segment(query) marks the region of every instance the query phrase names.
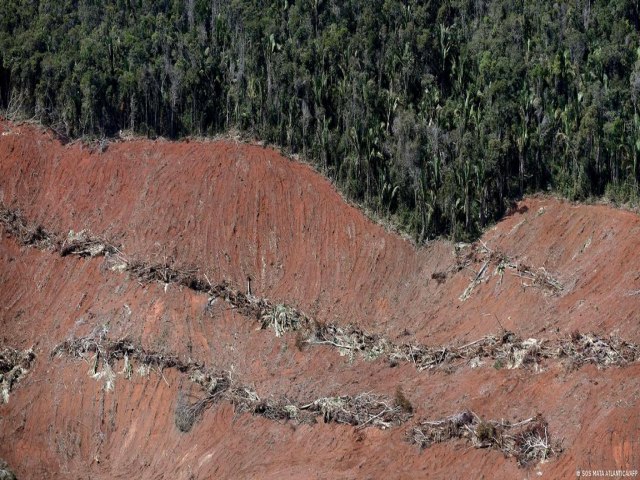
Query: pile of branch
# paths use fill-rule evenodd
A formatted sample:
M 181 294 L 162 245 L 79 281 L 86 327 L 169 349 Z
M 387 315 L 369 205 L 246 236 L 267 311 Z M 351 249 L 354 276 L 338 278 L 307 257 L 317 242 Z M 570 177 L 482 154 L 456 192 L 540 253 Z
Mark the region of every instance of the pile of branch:
M 359 354 L 365 359 L 370 360 L 381 357 L 385 358 L 392 364 L 407 362 L 414 364 L 419 371 L 440 368 L 452 368 L 466 364 L 478 366 L 487 361 L 491 362 L 495 368 L 525 368 L 538 369 L 543 361 L 551 359 L 566 360 L 569 367 L 577 367 L 589 363 L 595 364 L 599 367 L 622 366 L 640 359 L 640 347 L 634 344 L 622 341 L 616 337 L 605 338 L 594 334 L 582 334 L 575 332 L 569 338 L 556 340 L 522 339 L 511 332 L 505 331 L 498 335 L 488 335 L 472 342 L 460 346 L 452 345 L 431 346 L 416 344 L 395 344 L 382 336 L 369 334 L 356 327 L 341 328 L 335 325 L 317 325 L 304 342 L 313 345 L 328 345 L 338 349 L 342 355 L 347 355 L 352 359 Z
M 263 317 L 274 307 L 269 301 L 263 298 L 244 293 L 231 287 L 225 282 L 210 287 L 208 292 L 210 304 L 213 304 L 219 297 L 229 304 L 242 315 L 260 322 L 264 329 L 269 325 L 263 324 Z
M 195 290 L 202 291 L 201 288 L 206 290 L 206 287 L 200 285 L 193 279 L 197 269 L 187 267 L 183 268 L 174 268 L 171 261 L 165 259 L 164 261 L 153 263 L 135 260 L 127 261 L 124 270 L 132 276 L 142 283 L 151 283 L 156 282 L 166 284 L 193 285 Z
M 87 360 L 88 356 L 94 355 L 94 369 L 101 357 L 104 370 L 114 372 L 115 361 L 124 360 L 125 367 L 119 373 L 127 376 L 127 363 L 133 360 L 157 369 L 174 368 L 186 375 L 191 382 L 199 388 L 200 394 L 191 401 L 183 391 L 178 394 L 175 410 L 175 425 L 181 432 L 189 432 L 209 406 L 224 401 L 230 402 L 238 413 L 246 412 L 276 421 L 294 421 L 298 423 L 315 423 L 320 416 L 325 421 L 355 426 L 360 428 L 373 427 L 384 429 L 404 424 L 413 416 L 413 407 L 399 389 L 395 399 L 369 393 L 352 396 L 322 397 L 309 402 L 298 402 L 283 398 L 261 399 L 255 391 L 234 381 L 228 372 L 207 369 L 201 364 L 190 361 L 180 361 L 176 356 L 146 350 L 126 339 L 108 340 L 103 330 L 96 335 L 68 341 L 55 348 L 53 355 L 69 355 Z M 466 438 L 479 448 L 494 448 L 517 458 L 519 463 L 523 465 L 559 454 L 561 449 L 549 440 L 547 425 L 540 416 L 516 423 L 491 421 L 485 422 L 471 412 L 464 412 L 440 421 L 421 421 L 408 432 L 409 440 L 425 448 L 433 443 L 442 442 L 455 438 Z
M 522 283 L 524 287 L 533 287 L 540 288 L 552 294 L 557 294 L 561 293 L 564 287 L 562 283 L 553 276 L 543 267 L 541 267 L 535 270 L 533 268 L 521 263 L 514 267 L 512 263 L 505 265 L 515 271 L 514 275 L 518 276 L 524 280 Z
M 274 305 L 270 305 L 266 304 L 262 310 L 261 315 L 262 329 L 271 328 L 275 333 L 276 337 L 280 337 L 286 332 L 298 330 L 301 326 L 309 323 L 308 318 L 303 314 L 289 306 L 280 304 Z
M 9 399 L 9 395 L 13 388 L 29 371 L 35 359 L 35 354 L 32 349 L 22 351 L 7 347 L 0 350 L 0 393 L 2 403 L 8 403 Z
M 459 347 L 451 346 L 438 346 L 432 347 L 424 345 L 408 344 L 395 344 L 382 336 L 369 334 L 356 327 L 341 328 L 335 325 L 318 325 L 306 343 L 317 345 L 329 345 L 339 349 L 342 355 L 348 355 L 352 358 L 357 354 L 368 360 L 385 357 L 392 363 L 405 362 L 413 363 L 420 370 L 431 369 L 450 364 L 455 360 L 470 360 L 474 358 L 505 358 L 513 357 L 518 347 L 518 341 L 513 334 L 506 334 L 501 337 L 489 336 Z
M 59 242 L 56 235 L 45 230 L 41 225 L 31 224 L 25 220 L 19 211 L 8 209 L 4 204 L 0 203 L 0 221 L 6 233 L 15 238 L 20 244 L 33 247 L 44 250 L 57 248 Z
M 314 424 L 320 416 L 325 423 L 337 423 L 361 427 L 375 427 L 384 429 L 403 424 L 412 416 L 411 412 L 385 397 L 368 393 L 363 393 L 356 396 L 324 397 L 305 403 L 282 398 L 261 399 L 254 390 L 243 386 L 237 386 L 229 381 L 229 377 L 225 375 L 220 380 L 215 389 L 208 391 L 205 395 L 194 402 L 187 402 L 180 396 L 175 413 L 177 427 L 184 432 L 188 432 L 208 406 L 223 400 L 230 401 L 237 413 L 248 413 L 275 421 L 293 421 L 300 424 Z
M 558 357 L 567 359 L 572 367 L 577 368 L 585 364 L 594 364 L 600 367 L 621 366 L 640 360 L 640 348 L 638 345 L 624 341 L 615 336 L 611 336 L 606 338 L 590 333 L 582 334 L 576 331 L 571 334 L 570 338 L 562 342 L 557 351 Z
M 318 417 L 322 417 L 324 423 L 337 423 L 361 427 L 373 427 L 384 429 L 403 424 L 412 416 L 412 411 L 407 410 L 406 406 L 385 397 L 369 393 L 364 393 L 354 396 L 322 397 L 309 402 L 297 402 L 284 398 L 276 399 L 272 398 L 264 400 L 260 399 L 254 391 L 245 387 L 232 387 L 227 391 L 226 399 L 232 403 L 237 412 L 246 412 L 276 421 L 285 421 L 290 420 L 302 424 L 316 423 Z
M 222 299 L 229 304 L 243 316 L 257 320 L 263 329 L 272 329 L 278 338 L 287 332 L 294 331 L 311 324 L 311 320 L 303 313 L 288 305 L 274 303 L 266 299 L 234 289 L 225 281 L 215 284 L 210 281 L 206 275 L 200 276 L 196 268 L 187 266 L 183 267 L 176 266 L 172 259 L 168 259 L 155 263 L 129 259 L 121 254 L 112 257 L 109 262 L 109 269 L 125 272 L 143 284 L 157 282 L 166 285 L 173 284 L 185 287 L 199 293 L 203 293 L 209 296 L 209 306 L 213 305 L 217 299 Z
M 293 331 L 311 323 L 310 319 L 301 312 L 287 305 L 281 304 L 275 304 L 266 299 L 242 292 L 233 288 L 226 282 L 212 284 L 206 276 L 198 276 L 196 268 L 188 267 L 176 267 L 171 259 L 158 263 L 151 263 L 129 260 L 120 255 L 111 268 L 127 272 L 142 283 L 160 282 L 166 285 L 174 284 L 188 288 L 194 291 L 207 294 L 210 306 L 220 297 L 245 317 L 256 319 L 263 329 L 271 328 L 279 338 L 286 332 Z
M 186 375 L 193 384 L 199 387 L 200 396 L 191 402 L 182 391 L 178 397 L 175 412 L 175 425 L 183 432 L 188 432 L 208 407 L 222 401 L 229 401 L 239 413 L 246 412 L 273 420 L 291 420 L 300 423 L 314 423 L 319 415 L 326 421 L 363 427 L 374 426 L 383 429 L 406 422 L 412 415 L 412 409 L 407 407 L 408 402 L 389 399 L 369 393 L 363 393 L 356 396 L 324 397 L 308 402 L 296 402 L 283 398 L 262 400 L 253 389 L 235 382 L 228 372 L 207 369 L 201 364 L 191 361 L 182 361 L 173 355 L 146 350 L 127 339 L 108 340 L 104 329 L 90 336 L 65 341 L 53 350 L 52 356 L 67 356 L 83 359 L 92 365 L 89 374 L 95 379 L 105 379 L 105 389 L 112 389 L 117 373 L 130 379 L 133 361 L 142 366 L 136 370 L 143 375 L 155 367 L 161 375 L 164 368 L 173 368 Z M 116 373 L 116 361 L 123 361 L 123 369 Z
M 322 415 L 325 422 L 333 422 L 363 427 L 369 425 L 383 429 L 406 422 L 413 415 L 402 406 L 383 397 L 367 393 L 363 393 L 353 397 L 346 396 L 321 398 L 300 407 L 301 410 L 308 410 Z
M 230 376 L 225 372 L 215 372 L 206 370 L 204 365 L 190 360 L 184 361 L 171 354 L 146 349 L 127 338 L 112 340 L 107 338 L 105 328 L 89 336 L 65 341 L 53 349 L 52 356 L 65 356 L 86 360 L 91 366 L 88 374 L 97 380 L 104 379 L 106 391 L 114 388 L 116 376 L 120 374 L 129 380 L 134 370 L 134 364 L 138 364 L 135 370 L 140 376 L 146 376 L 154 368 L 162 377 L 164 369 L 173 368 L 182 373 L 188 375 L 188 379 L 202 391 L 202 397 L 190 402 L 182 392 L 179 394 L 175 410 L 175 425 L 183 432 L 189 431 L 208 407 L 215 402 L 224 398 L 231 386 Z M 115 366 L 120 360 L 123 365 L 122 370 L 116 373 Z
M 274 399 L 273 398 L 263 400 L 234 402 L 234 406 L 237 412 L 247 412 L 274 421 L 294 421 L 300 424 L 312 424 L 316 422 L 316 415 L 310 411 L 301 410 L 299 406 L 285 398 Z
M 77 233 L 71 231 L 64 241 L 38 226 L 29 226 L 17 211 L 8 210 L 0 202 L 0 221 L 6 230 L 24 244 L 44 248 L 57 248 L 61 255 L 105 256 L 111 269 L 127 272 L 142 283 L 160 282 L 165 285 L 174 284 L 209 295 L 209 306 L 221 297 L 243 316 L 257 320 L 263 329 L 272 329 L 278 337 L 290 331 L 299 331 L 307 337 L 301 343 L 332 346 L 351 358 L 358 354 L 369 360 L 385 357 L 391 362 L 405 361 L 413 363 L 421 370 L 453 365 L 455 361 L 477 365 L 484 359 L 492 359 L 498 367 L 518 368 L 522 366 L 535 368 L 544 358 L 567 358 L 575 367 L 589 362 L 601 366 L 622 365 L 638 358 L 637 346 L 614 339 L 606 340 L 595 335 L 576 335 L 569 341 L 541 341 L 533 339 L 523 340 L 508 332 L 498 336 L 487 336 L 463 346 L 430 346 L 407 344 L 398 345 L 381 336 L 369 334 L 354 326 L 341 328 L 336 325 L 316 323 L 293 307 L 273 302 L 232 288 L 225 282 L 213 285 L 205 275 L 201 277 L 195 267 L 177 267 L 171 258 L 155 263 L 129 259 L 116 247 L 106 240 L 92 236 L 85 231 Z M 536 286 L 555 293 L 562 291 L 562 285 L 542 268 L 537 270 L 512 260 L 502 253 L 489 249 L 481 240 L 463 254 L 464 249 L 457 248 L 457 265 L 460 270 L 474 263 L 482 265 L 461 297 L 467 299 L 475 287 L 483 282 L 491 264 L 496 266 L 493 273 L 502 275 L 508 269 L 529 282 L 528 286 Z M 129 352 L 123 357 L 129 359 Z
M 166 285 L 173 284 L 185 287 L 197 292 L 209 295 L 211 305 L 217 298 L 222 298 L 243 315 L 258 320 L 264 329 L 271 328 L 279 338 L 286 332 L 293 331 L 310 324 L 310 319 L 301 312 L 288 305 L 273 303 L 266 299 L 233 289 L 225 282 L 213 285 L 206 276 L 199 276 L 197 268 L 176 266 L 172 258 L 165 258 L 157 263 L 127 258 L 112 242 L 90 234 L 85 230 L 78 232 L 70 231 L 66 238 L 60 239 L 58 235 L 48 232 L 42 226 L 28 224 L 18 211 L 8 209 L 0 202 L 0 222 L 8 233 L 16 238 L 24 245 L 44 249 L 55 249 L 63 256 L 74 255 L 85 257 L 107 256 L 107 266 L 112 270 L 125 272 L 142 283 L 150 283 L 157 282 Z
M 452 367 L 455 361 L 464 364 L 469 363 L 478 365 L 484 360 L 490 360 L 496 365 L 503 366 L 511 369 L 515 368 L 536 366 L 542 358 L 549 357 L 542 347 L 543 343 L 533 339 L 522 340 L 511 332 L 503 332 L 501 336 L 489 335 L 461 346 L 444 346 L 430 347 L 422 345 L 403 344 L 396 348 L 390 355 L 391 360 L 402 360 L 414 363 L 419 370 L 431 369 L 443 366 Z
M 101 364 L 105 367 L 113 367 L 114 363 L 121 360 L 125 362 L 124 372 L 131 372 L 131 362 L 136 361 L 148 368 L 155 368 L 161 371 L 167 368 L 175 368 L 182 372 L 190 372 L 203 366 L 193 361 L 183 361 L 173 355 L 163 352 L 146 350 L 128 338 L 123 338 L 115 340 L 106 339 L 106 329 L 101 329 L 96 333 L 85 337 L 67 340 L 55 347 L 51 356 L 67 356 L 86 360 L 89 356 L 93 357 L 93 373 L 96 374 Z
M 247 391 L 234 392 L 228 397 L 238 412 L 247 412 L 273 420 L 292 420 L 298 423 L 315 423 L 318 417 L 322 417 L 325 423 L 339 423 L 364 428 L 370 426 L 384 429 L 403 424 L 412 416 L 412 412 L 406 406 L 382 396 L 369 393 L 364 393 L 354 396 L 322 397 L 306 403 L 291 401 L 285 398 L 261 400 L 252 391 L 250 396 L 246 396 Z
M 205 410 L 214 403 L 224 398 L 231 386 L 231 377 L 225 372 L 208 372 L 202 367 L 197 367 L 192 370 L 189 376 L 189 380 L 198 385 L 204 393 L 203 397 L 199 398 L 192 402 L 188 400 L 182 391 L 179 393 L 174 414 L 174 419 L 176 427 L 182 432 L 187 432 L 191 430 L 194 424 L 198 421 Z
M 85 230 L 76 233 L 72 229 L 65 239 L 61 243 L 59 249 L 61 256 L 76 255 L 82 257 L 91 257 L 111 255 L 116 253 L 119 250 L 107 241 L 103 239 L 92 236 Z
M 350 326 L 342 328 L 334 324 L 315 324 L 315 327 L 305 342 L 314 345 L 329 345 L 338 349 L 342 355 L 348 355 L 352 360 L 357 353 L 369 360 L 373 360 L 383 355 L 390 355 L 395 346 L 386 339 L 378 335 L 368 334 L 358 327 Z
M 11 470 L 6 462 L 2 459 L 0 459 L 0 480 L 16 480 L 16 477 L 12 470 Z
M 160 283 L 166 285 L 172 284 L 185 287 L 199 293 L 205 293 L 209 294 L 216 292 L 221 295 L 227 290 L 226 282 L 219 285 L 214 285 L 210 283 L 206 276 L 202 277 L 198 276 L 198 269 L 191 266 L 177 266 L 172 258 L 168 257 L 164 257 L 161 261 L 151 262 L 143 260 L 129 258 L 119 251 L 115 256 L 109 258 L 107 262 L 107 267 L 111 270 L 128 273 L 131 278 L 135 279 L 143 284 L 156 283 Z
M 457 250 L 456 263 L 458 271 L 465 269 L 471 270 L 473 275 L 469 284 L 459 297 L 461 301 L 467 300 L 478 285 L 487 280 L 489 272 L 493 266 L 493 275 L 499 275 L 501 281 L 506 271 L 511 271 L 512 275 L 521 278 L 523 287 L 532 287 L 539 288 L 548 293 L 553 295 L 561 293 L 564 288 L 563 284 L 543 267 L 536 269 L 514 259 L 499 251 L 491 250 L 484 242 L 480 241 L 471 245 L 470 249 L 465 254 Z M 471 265 L 481 265 L 478 271 L 472 270 Z
M 207 406 L 206 402 L 200 401 L 192 402 L 188 400 L 184 392 L 180 391 L 178 395 L 174 415 L 174 422 L 176 426 L 181 432 L 185 433 L 190 431 L 200 418 Z
M 43 226 L 27 222 L 19 211 L 8 209 L 4 204 L 0 203 L 0 223 L 8 234 L 16 239 L 21 244 L 43 250 L 57 250 L 61 256 L 76 255 L 82 257 L 108 256 L 116 253 L 118 249 L 105 239 L 93 236 L 85 230 L 78 232 L 70 231 L 66 238 L 61 238 L 62 236 L 46 230 Z
M 559 443 L 553 443 L 549 436 L 547 422 L 539 415 L 519 422 L 513 423 L 502 421 L 485 421 L 471 411 L 465 411 L 441 420 L 433 421 L 422 420 L 408 432 L 408 441 L 421 447 L 426 448 L 435 443 L 440 443 L 454 439 L 466 439 L 476 448 L 490 448 L 503 452 L 506 457 L 515 457 L 519 465 L 523 466 L 559 455 L 562 449 Z
M 70 339 L 56 346 L 51 356 L 65 356 L 84 360 L 91 365 L 88 375 L 97 380 L 104 379 L 106 391 L 114 388 L 116 376 L 120 374 L 127 379 L 131 379 L 136 364 L 135 371 L 141 376 L 147 376 L 154 368 L 162 377 L 164 369 L 173 368 L 188 376 L 189 380 L 199 387 L 205 396 L 193 402 L 188 401 L 182 393 L 178 397 L 175 413 L 175 424 L 183 432 L 189 431 L 205 409 L 210 405 L 224 396 L 231 385 L 230 376 L 225 372 L 211 372 L 205 369 L 204 365 L 190 360 L 182 360 L 173 354 L 146 349 L 128 338 L 123 338 L 114 340 L 107 338 L 107 330 L 103 328 L 85 337 Z M 116 372 L 116 362 L 122 362 L 122 370 Z

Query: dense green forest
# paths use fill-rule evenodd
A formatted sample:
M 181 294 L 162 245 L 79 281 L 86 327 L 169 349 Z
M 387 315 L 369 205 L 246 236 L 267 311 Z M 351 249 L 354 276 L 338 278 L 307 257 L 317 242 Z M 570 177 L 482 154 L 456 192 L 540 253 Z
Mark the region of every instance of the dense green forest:
M 421 241 L 443 234 L 467 239 L 504 213 L 509 201 L 528 192 L 551 190 L 575 200 L 604 195 L 622 203 L 638 198 L 640 136 L 640 80 L 639 5 L 637 0 L 579 0 L 550 2 L 526 0 L 453 0 L 449 1 L 377 0 L 1 0 L 0 5 L 0 103 L 5 111 L 33 117 L 69 137 L 111 135 L 122 129 L 152 136 L 210 135 L 237 129 L 309 158 L 351 198 L 396 221 Z

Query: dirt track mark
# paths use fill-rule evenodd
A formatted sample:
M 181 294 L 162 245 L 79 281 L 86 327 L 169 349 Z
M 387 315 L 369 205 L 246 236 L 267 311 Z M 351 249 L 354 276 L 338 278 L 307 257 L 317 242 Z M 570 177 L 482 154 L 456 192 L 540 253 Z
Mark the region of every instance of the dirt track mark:
M 111 271 L 125 272 L 142 283 L 157 282 L 166 285 L 172 284 L 185 287 L 195 292 L 209 295 L 211 304 L 220 297 L 228 302 L 244 316 L 256 319 L 262 323 L 264 328 L 272 328 L 277 336 L 311 323 L 310 319 L 296 309 L 285 305 L 273 303 L 267 299 L 244 293 L 232 288 L 226 281 L 215 284 L 211 283 L 206 275 L 198 275 L 198 269 L 190 267 L 177 267 L 168 259 L 154 263 L 131 258 L 122 252 L 120 247 L 103 238 L 94 235 L 86 231 L 76 232 L 70 231 L 67 236 L 48 230 L 41 226 L 27 221 L 18 210 L 12 210 L 0 203 L 0 223 L 8 235 L 16 239 L 20 244 L 41 250 L 58 252 L 62 257 L 73 255 L 83 257 L 106 257 L 106 265 Z
M 574 332 L 568 337 L 552 339 L 521 339 L 512 332 L 504 331 L 497 335 L 489 335 L 461 346 L 451 345 L 431 346 L 407 343 L 398 344 L 382 336 L 368 333 L 356 326 L 319 323 L 293 307 L 234 289 L 226 282 L 212 283 L 206 274 L 200 275 L 197 268 L 176 266 L 168 259 L 154 263 L 130 258 L 117 247 L 105 240 L 85 232 L 71 233 L 65 237 L 28 222 L 18 212 L 10 210 L 0 204 L 0 222 L 8 234 L 15 237 L 24 245 L 45 250 L 56 250 L 61 256 L 74 255 L 85 257 L 104 256 L 107 267 L 112 271 L 125 272 L 143 284 L 157 282 L 167 286 L 171 284 L 187 288 L 197 293 L 208 295 L 210 304 L 221 298 L 245 317 L 257 321 L 263 329 L 271 329 L 279 337 L 288 332 L 297 332 L 296 344 L 302 351 L 307 345 L 328 346 L 353 359 L 357 354 L 367 360 L 386 359 L 392 367 L 401 362 L 413 363 L 419 371 L 440 368 L 451 370 L 466 365 L 477 367 L 488 364 L 496 368 L 525 368 L 537 370 L 543 367 L 543 360 L 562 360 L 570 370 L 586 364 L 594 364 L 599 367 L 622 366 L 640 360 L 640 347 L 613 336 L 606 338 L 598 334 Z M 474 249 L 461 260 L 464 266 L 477 260 L 477 254 L 485 258 L 482 271 L 486 270 L 486 265 L 491 262 L 511 268 L 523 275 L 533 275 L 528 267 L 520 267 L 504 256 L 494 252 L 483 245 Z M 543 288 L 554 289 L 557 281 L 542 274 L 531 279 Z
M 247 412 L 273 420 L 291 420 L 300 423 L 315 423 L 318 416 L 322 416 L 325 422 L 332 422 L 361 427 L 370 426 L 385 429 L 406 423 L 412 416 L 412 408 L 404 402 L 371 393 L 363 393 L 353 396 L 324 397 L 306 401 L 292 401 L 283 397 L 262 399 L 255 390 L 239 382 L 228 371 L 204 367 L 204 363 L 181 359 L 170 353 L 147 350 L 127 338 L 113 340 L 108 338 L 106 329 L 100 328 L 87 337 L 70 339 L 57 346 L 52 352 L 51 357 L 67 357 L 83 359 L 91 365 L 89 374 L 97 380 L 104 380 L 106 390 L 113 389 L 118 374 L 129 380 L 135 372 L 144 377 L 155 369 L 161 376 L 163 370 L 172 368 L 187 376 L 191 382 L 199 387 L 202 397 L 192 404 L 179 398 L 176 410 L 176 425 L 182 432 L 188 432 L 208 406 L 223 401 L 229 401 L 239 413 Z M 116 373 L 116 362 L 122 362 L 122 369 Z
M 175 425 L 183 433 L 189 432 L 207 408 L 224 401 L 231 403 L 237 413 L 248 413 L 274 421 L 314 425 L 321 417 L 323 422 L 349 425 L 359 429 L 371 427 L 382 429 L 397 428 L 408 423 L 413 416 L 413 408 L 400 389 L 393 398 L 367 392 L 352 396 L 323 397 L 305 401 L 296 401 L 281 396 L 262 399 L 255 390 L 240 383 L 227 371 L 207 368 L 201 363 L 190 360 L 184 361 L 170 353 L 149 351 L 125 338 L 113 340 L 108 338 L 106 330 L 101 329 L 86 337 L 67 340 L 53 350 L 51 355 L 82 359 L 92 365 L 89 374 L 96 379 L 105 381 L 105 390 L 113 388 L 117 374 L 131 380 L 134 370 L 144 377 L 155 368 L 160 376 L 164 369 L 172 368 L 187 376 L 190 381 L 199 388 L 201 397 L 195 401 L 188 401 L 182 391 L 178 392 L 175 410 Z M 424 449 L 433 444 L 461 438 L 467 439 L 476 448 L 492 448 L 502 451 L 506 456 L 516 458 L 519 467 L 558 456 L 562 451 L 561 446 L 551 440 L 546 422 L 540 415 L 519 422 L 485 421 L 473 412 L 466 411 L 438 421 L 420 420 L 406 431 L 406 440 Z M 116 372 L 118 361 L 122 363 L 122 371 Z

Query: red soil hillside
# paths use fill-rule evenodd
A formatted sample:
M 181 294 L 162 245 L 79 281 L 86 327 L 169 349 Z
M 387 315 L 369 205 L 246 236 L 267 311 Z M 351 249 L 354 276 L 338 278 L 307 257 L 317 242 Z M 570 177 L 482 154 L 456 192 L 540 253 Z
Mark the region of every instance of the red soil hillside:
M 277 338 L 271 330 L 257 330 L 256 321 L 222 301 L 207 308 L 207 296 L 176 285 L 146 284 L 106 267 L 104 258 L 80 258 L 22 245 L 6 230 L 0 243 L 0 348 L 35 349 L 33 368 L 11 390 L 8 404 L 0 404 L 0 453 L 20 478 L 453 478 L 467 476 L 493 478 L 574 478 L 576 469 L 640 469 L 640 366 L 635 362 L 622 366 L 568 368 L 562 361 L 548 360 L 539 368 L 494 368 L 493 362 L 420 371 L 410 364 L 342 356 L 330 345 L 301 347 L 295 332 Z M 639 344 L 640 260 L 636 254 L 640 220 L 636 215 L 602 206 L 578 206 L 548 198 L 530 198 L 482 237 L 482 243 L 456 251 L 451 243 L 440 241 L 420 249 L 373 223 L 344 202 L 329 183 L 307 166 L 287 160 L 271 149 L 230 142 L 114 142 L 102 153 L 78 144 L 64 146 L 39 128 L 0 123 L 0 202 L 53 232 L 88 230 L 117 244 L 129 257 L 148 262 L 169 259 L 176 265 L 196 267 L 214 283 L 225 280 L 242 290 L 251 275 L 254 295 L 295 306 L 320 322 L 357 326 L 397 343 L 456 346 L 472 342 L 504 328 L 524 338 L 555 340 L 576 331 L 615 336 Z M 50 353 L 68 338 L 85 336 L 106 328 L 111 338 L 132 338 L 146 349 L 165 352 L 224 370 L 263 399 L 284 397 L 303 404 L 310 399 L 371 392 L 393 398 L 399 386 L 415 409 L 412 421 L 387 429 L 331 423 L 302 424 L 237 412 L 228 402 L 213 404 L 187 434 L 177 428 L 173 418 L 181 391 L 191 391 L 188 378 L 173 368 L 127 379 L 117 374 L 113 390 L 87 374 L 90 364 Z M 406 441 L 406 431 L 420 418 L 439 419 L 469 409 L 486 419 L 522 420 L 541 413 L 548 422 L 548 433 L 563 444 L 562 454 L 524 468 L 494 449 L 476 449 L 462 439 L 434 445 L 422 451 Z

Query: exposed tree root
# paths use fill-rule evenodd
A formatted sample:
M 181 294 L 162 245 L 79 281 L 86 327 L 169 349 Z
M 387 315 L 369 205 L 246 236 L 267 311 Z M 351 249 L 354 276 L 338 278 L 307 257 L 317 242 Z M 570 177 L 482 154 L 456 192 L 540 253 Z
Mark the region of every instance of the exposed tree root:
M 435 443 L 439 443 L 455 439 L 467 439 L 475 448 L 491 448 L 503 452 L 505 456 L 516 458 L 520 466 L 525 466 L 529 464 L 557 456 L 562 452 L 562 446 L 557 442 L 553 442 L 549 435 L 547 422 L 540 415 L 521 421 L 513 423 L 501 421 L 484 421 L 474 413 L 469 411 L 465 411 L 444 419 L 436 421 L 430 421 L 422 420 L 408 432 L 408 440 L 422 448 L 426 448 Z
M 0 350 L 0 398 L 3 403 L 8 403 L 9 399 L 9 395 L 13 388 L 29 371 L 35 359 L 35 354 L 32 349 L 22 351 L 7 347 Z

